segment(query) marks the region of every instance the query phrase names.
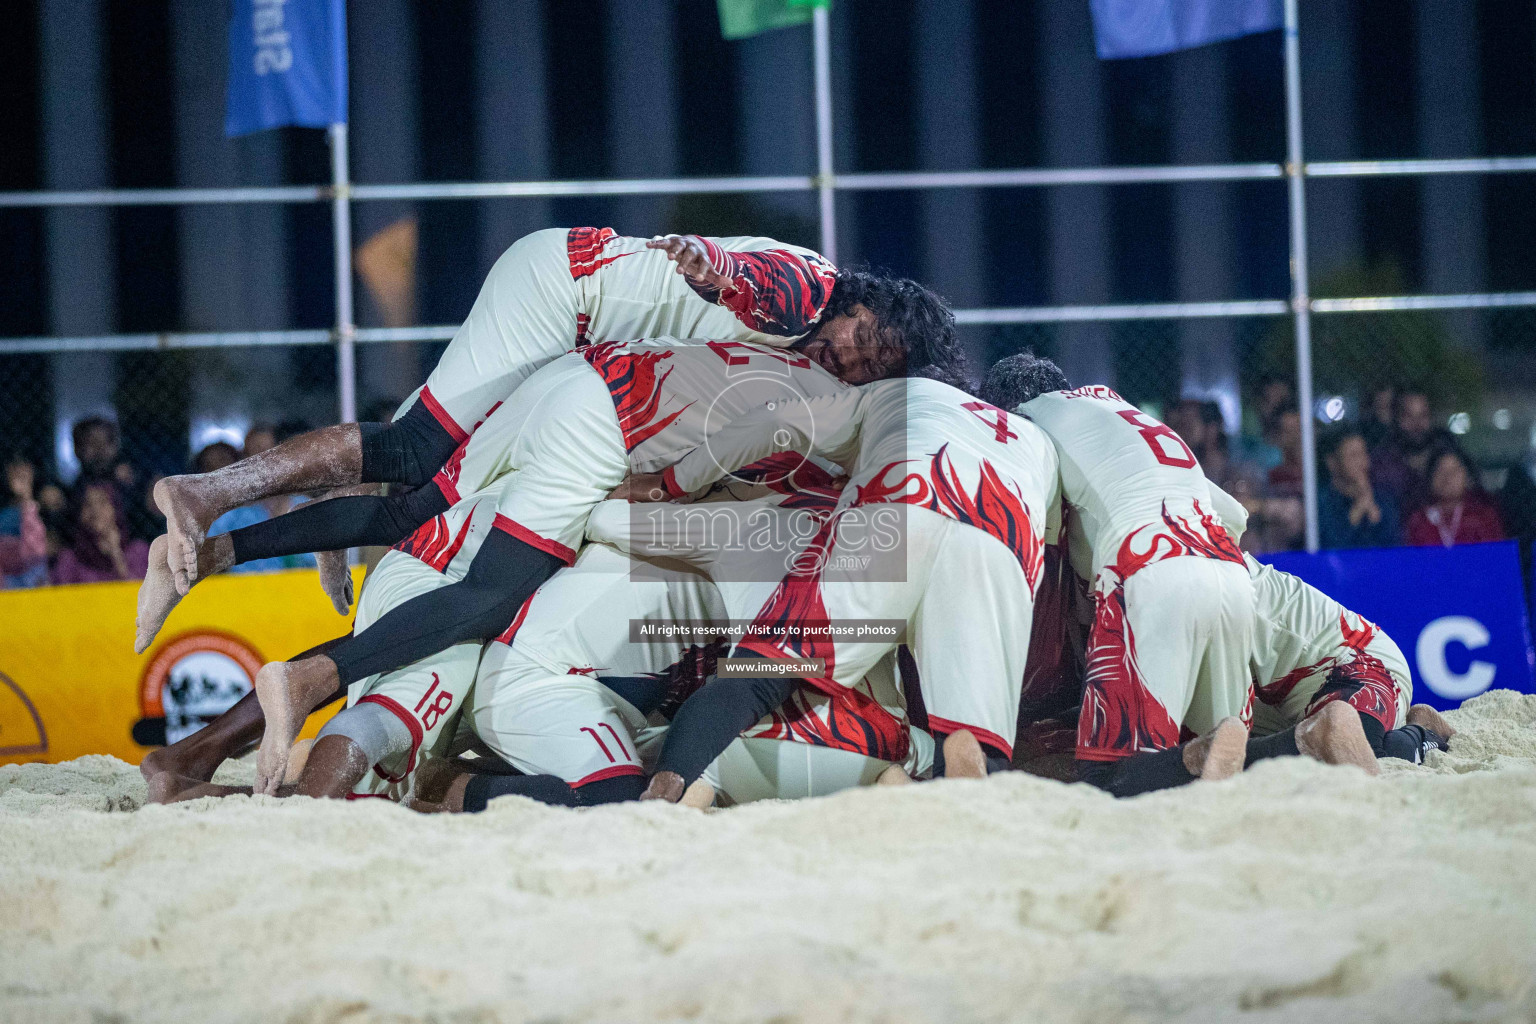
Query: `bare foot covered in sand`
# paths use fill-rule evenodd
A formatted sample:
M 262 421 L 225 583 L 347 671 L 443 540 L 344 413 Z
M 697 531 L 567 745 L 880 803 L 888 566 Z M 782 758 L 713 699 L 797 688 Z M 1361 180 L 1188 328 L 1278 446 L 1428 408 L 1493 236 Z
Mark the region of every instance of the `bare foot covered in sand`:
M 1366 736 L 1356 709 L 1337 699 L 1327 704 L 1296 727 L 1296 743 L 1302 754 L 1329 764 L 1356 766 L 1370 775 L 1377 775 L 1379 770 L 1374 753 Z
M 899 765 L 892 764 L 883 770 L 876 780 L 876 785 L 905 785 L 910 784 L 912 780 L 903 767 Z
M 701 777 L 688 786 L 680 802 L 681 805 L 700 810 L 708 809 L 714 804 L 716 793 L 714 787 Z
M 257 675 L 253 686 L 266 723 L 258 751 L 256 780 L 252 788 L 252 793 L 274 795 L 287 778 L 295 740 L 308 715 L 318 702 L 317 689 L 329 694 L 334 685 L 334 666 L 325 658 L 310 658 L 297 662 L 275 662 L 265 665 Z M 326 672 L 322 662 L 330 669 Z
M 943 750 L 945 762 L 945 777 L 980 779 L 987 777 L 986 759 L 978 741 L 970 731 L 961 729 L 946 737 L 943 744 Z
M 165 802 L 170 803 L 184 802 L 209 797 L 252 796 L 250 787 L 204 782 L 199 782 L 181 791 Z M 291 795 L 291 787 L 284 787 L 272 795 L 281 796 Z
M 141 774 L 145 780 L 147 789 L 147 803 L 172 803 L 185 791 L 204 784 L 206 780 L 178 771 L 182 766 L 175 763 L 173 758 L 167 756 L 164 748 L 150 751 L 142 760 L 140 766 Z
M 204 497 L 201 484 L 194 474 L 165 477 L 156 483 L 153 493 L 155 504 L 166 517 L 168 546 L 165 553 L 167 564 L 173 575 L 177 591 L 184 596 L 199 577 L 198 552 L 206 536 L 207 529 L 223 510 Z
M 662 771 L 656 773 L 651 779 L 646 789 L 641 795 L 640 800 L 664 800 L 671 803 L 679 803 L 685 792 L 685 785 L 681 776 L 672 771 Z
M 318 552 L 315 553 L 322 589 L 332 602 L 337 613 L 344 616 L 350 611 L 354 598 L 353 581 L 351 572 L 347 562 L 347 551 Z
M 1416 725 L 1447 741 L 1456 734 L 1457 730 L 1434 708 L 1424 704 L 1417 704 L 1410 707 L 1406 717 L 1407 724 Z
M 1183 757 L 1186 769 L 1203 781 L 1218 781 L 1233 777 L 1243 770 L 1246 758 L 1248 731 L 1239 718 L 1230 716 L 1221 721 L 1209 732 L 1185 745 Z
M 138 592 L 134 653 L 143 653 L 155 639 L 169 615 L 182 598 L 167 560 L 166 552 L 169 545 L 167 536 L 163 535 L 154 539 L 150 547 L 147 573 Z

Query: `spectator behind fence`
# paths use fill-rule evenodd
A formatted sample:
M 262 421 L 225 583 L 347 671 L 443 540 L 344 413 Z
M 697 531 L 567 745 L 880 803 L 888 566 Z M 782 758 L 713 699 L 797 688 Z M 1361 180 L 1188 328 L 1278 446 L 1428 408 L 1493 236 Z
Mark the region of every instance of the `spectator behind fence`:
M 1394 429 L 1394 413 L 1398 388 L 1393 384 L 1381 384 L 1369 390 L 1365 407 L 1362 411 L 1360 429 L 1368 448 L 1374 455 L 1380 446 L 1391 439 Z
M 1505 537 L 1500 515 L 1476 482 L 1475 468 L 1456 446 L 1440 446 L 1433 451 L 1429 459 L 1428 503 L 1414 512 L 1406 526 L 1407 542 L 1411 545 L 1452 547 L 1456 545 L 1501 540 Z
M 293 496 L 277 495 L 253 504 L 239 507 L 220 516 L 210 525 L 208 536 L 213 537 L 264 521 L 291 510 L 295 503 Z M 287 421 L 275 427 L 265 424 L 256 424 L 247 432 L 243 457 L 249 457 L 276 446 L 292 437 L 309 431 L 310 425 L 295 421 Z M 229 572 L 261 572 L 295 568 L 312 568 L 317 565 L 313 553 L 252 560 L 232 567 Z
M 117 491 L 121 507 L 125 509 L 130 536 L 148 541 L 164 530 L 164 521 L 149 499 L 149 489 L 154 481 L 122 455 L 119 428 L 113 420 L 100 416 L 93 416 L 76 421 L 71 431 L 75 454 L 80 467 L 80 472 L 70 490 L 70 499 L 77 499 L 84 487 L 98 483 L 108 483 Z
M 1402 536 L 1398 502 L 1391 493 L 1374 487 L 1371 481 L 1371 457 L 1358 427 L 1342 425 L 1326 436 L 1321 447 L 1329 478 L 1328 485 L 1319 491 L 1318 512 L 1321 545 L 1326 548 L 1361 548 L 1394 546 L 1401 543 Z
M 34 493 L 35 468 L 24 458 L 18 456 L 7 459 L 4 467 L 6 490 L 0 498 L 0 588 L 11 589 L 37 586 L 47 583 L 47 534 Z
M 71 584 L 143 579 L 148 563 L 148 544 L 141 539 L 130 537 L 119 491 L 108 481 L 98 481 L 77 489 L 71 505 L 71 532 L 74 539 L 71 545 L 60 552 L 52 573 L 54 584 Z
M 1266 429 L 1266 437 L 1281 454 L 1281 461 L 1270 469 L 1266 478 L 1269 493 L 1273 496 L 1294 497 L 1302 495 L 1303 478 L 1300 413 L 1294 406 L 1275 411 L 1271 416 Z
M 1288 379 L 1275 376 L 1266 376 L 1261 379 L 1255 400 L 1245 414 L 1244 429 L 1238 440 L 1236 456 L 1238 462 L 1252 465 L 1261 475 L 1278 466 L 1282 460 L 1282 452 L 1272 441 L 1270 433 L 1276 416 L 1281 410 L 1295 405 L 1296 400 L 1293 387 Z
M 1377 488 L 1391 492 L 1402 507 L 1411 508 L 1427 502 L 1429 465 L 1431 450 L 1454 445 L 1454 438 L 1444 428 L 1435 428 L 1429 398 L 1423 388 L 1405 387 L 1396 395 L 1394 425 L 1391 436 L 1372 452 L 1373 480 Z

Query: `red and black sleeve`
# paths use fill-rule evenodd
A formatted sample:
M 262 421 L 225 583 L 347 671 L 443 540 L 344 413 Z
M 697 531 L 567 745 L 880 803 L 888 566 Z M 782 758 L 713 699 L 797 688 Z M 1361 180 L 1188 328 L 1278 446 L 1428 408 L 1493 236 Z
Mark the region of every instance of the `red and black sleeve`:
M 732 282 L 730 291 L 696 288 L 701 297 L 730 309 L 742 324 L 763 334 L 794 338 L 805 333 L 821 314 L 831 296 L 837 270 L 822 256 L 783 249 L 736 252 L 725 249 L 711 239 L 701 238 L 713 268 Z

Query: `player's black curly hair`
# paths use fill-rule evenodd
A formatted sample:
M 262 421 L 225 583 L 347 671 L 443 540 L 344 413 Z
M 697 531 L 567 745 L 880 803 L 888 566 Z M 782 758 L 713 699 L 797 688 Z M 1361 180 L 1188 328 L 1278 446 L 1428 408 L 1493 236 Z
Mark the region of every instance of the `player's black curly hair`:
M 909 370 L 906 376 L 926 378 L 940 382 L 970 394 L 975 394 L 975 385 L 968 374 L 955 368 L 933 364 L 929 364 L 918 368 Z
M 979 393 L 983 401 L 1006 410 L 1012 410 L 1044 393 L 1070 389 L 1071 385 L 1062 370 L 1051 360 L 1038 357 L 1027 351 L 1006 357 L 995 362 L 988 371 Z
M 880 325 L 884 342 L 904 350 L 908 369 L 932 365 L 948 368 L 964 374 L 965 360 L 955 329 L 954 315 L 938 295 L 914 281 L 868 270 L 841 269 L 822 315 L 824 321 L 847 313 L 856 305 L 862 304 L 873 313 Z

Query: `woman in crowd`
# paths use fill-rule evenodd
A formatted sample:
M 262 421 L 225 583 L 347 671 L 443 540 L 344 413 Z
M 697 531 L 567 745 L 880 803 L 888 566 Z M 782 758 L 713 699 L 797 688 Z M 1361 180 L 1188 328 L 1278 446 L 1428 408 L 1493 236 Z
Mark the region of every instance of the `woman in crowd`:
M 4 469 L 6 490 L 0 497 L 0 588 L 23 588 L 46 584 L 48 551 L 46 531 L 34 493 L 35 471 L 30 462 L 20 456 L 7 460 Z
M 148 546 L 143 540 L 130 538 L 125 514 L 118 491 L 106 482 L 89 483 L 77 492 L 72 509 L 73 545 L 60 552 L 52 574 L 54 584 L 70 584 L 144 579 L 148 562 Z
M 1410 545 L 1451 547 L 1456 545 L 1504 539 L 1504 531 L 1497 511 L 1475 483 L 1474 469 L 1458 448 L 1447 445 L 1436 450 L 1428 460 L 1428 502 L 1409 517 L 1406 530 L 1407 540 Z

